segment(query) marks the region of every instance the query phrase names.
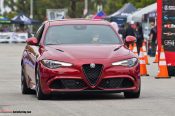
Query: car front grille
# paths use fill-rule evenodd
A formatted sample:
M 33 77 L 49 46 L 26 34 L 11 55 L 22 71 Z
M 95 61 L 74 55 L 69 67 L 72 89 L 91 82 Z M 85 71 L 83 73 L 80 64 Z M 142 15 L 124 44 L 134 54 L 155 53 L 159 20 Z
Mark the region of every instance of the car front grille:
M 129 88 L 134 86 L 134 84 L 130 79 L 126 78 L 114 78 L 110 79 L 106 79 L 102 80 L 100 84 L 99 83 L 99 87 L 106 89 L 110 89 L 123 88 Z
M 97 82 L 101 74 L 103 66 L 102 64 L 94 64 L 93 63 L 94 67 L 91 67 L 91 64 L 85 64 L 81 67 L 83 67 L 83 71 L 86 78 L 90 84 L 92 86 L 96 85 Z
M 61 80 L 56 80 L 51 83 L 49 87 L 52 89 L 82 89 L 86 87 L 85 82 L 84 84 L 83 80 L 77 79 L 59 79 Z

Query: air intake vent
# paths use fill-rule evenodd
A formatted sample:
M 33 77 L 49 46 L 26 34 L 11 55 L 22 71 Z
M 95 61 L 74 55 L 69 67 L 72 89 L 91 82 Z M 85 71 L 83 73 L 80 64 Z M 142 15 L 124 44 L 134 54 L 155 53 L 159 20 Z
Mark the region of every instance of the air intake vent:
M 102 64 L 85 64 L 81 67 L 83 67 L 83 69 L 85 76 L 89 82 L 92 86 L 96 85 L 97 82 L 101 74 L 103 66 Z
M 72 79 L 59 79 L 61 80 L 56 80 L 51 83 L 50 86 L 51 89 L 82 89 L 86 87 L 84 82 L 82 81 L 84 80 Z
M 100 84 L 99 83 L 99 87 L 107 89 L 111 89 L 124 88 L 129 88 L 134 86 L 134 84 L 130 79 L 124 78 L 115 78 L 111 79 L 106 79 L 102 80 Z

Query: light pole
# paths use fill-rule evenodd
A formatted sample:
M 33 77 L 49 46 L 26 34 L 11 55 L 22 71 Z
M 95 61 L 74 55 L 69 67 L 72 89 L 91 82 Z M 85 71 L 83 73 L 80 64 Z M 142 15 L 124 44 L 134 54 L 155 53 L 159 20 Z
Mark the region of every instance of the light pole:
M 30 18 L 33 18 L 33 0 L 30 0 Z
M 84 6 L 85 6 L 84 10 L 84 14 L 85 16 L 88 12 L 88 0 L 84 0 Z
M 4 2 L 3 0 L 1 1 L 0 2 L 0 14 L 3 15 Z
M 33 19 L 33 0 L 30 0 L 30 18 Z M 31 33 L 33 33 L 33 26 L 31 24 L 30 29 Z

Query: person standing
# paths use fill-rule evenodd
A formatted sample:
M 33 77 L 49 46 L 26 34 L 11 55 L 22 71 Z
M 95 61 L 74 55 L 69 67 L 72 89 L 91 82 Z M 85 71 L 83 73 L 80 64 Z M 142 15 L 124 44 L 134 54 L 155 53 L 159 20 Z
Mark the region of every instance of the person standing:
M 156 52 L 156 48 L 157 44 L 156 46 L 157 42 L 157 27 L 156 27 L 154 22 L 152 22 L 151 25 L 151 30 L 149 36 L 150 36 L 149 40 L 151 45 L 151 52 L 150 56 L 154 57 Z
M 134 30 L 135 36 L 137 41 L 136 42 L 137 47 L 138 55 L 140 54 L 140 49 L 142 46 L 142 44 L 144 40 L 142 26 L 141 28 L 140 23 L 137 22 L 136 25 L 135 32 Z
M 115 29 L 118 34 L 119 28 L 119 27 L 117 23 L 115 22 L 111 22 L 111 24 Z
M 125 37 L 124 39 L 126 31 L 124 25 L 121 25 L 118 32 L 121 36 L 122 34 L 122 38 L 124 41 Z
M 115 22 L 111 22 L 111 24 L 119 35 L 123 40 L 123 36 L 120 32 L 119 34 L 120 29 L 117 23 Z
M 135 35 L 134 31 L 135 27 L 134 21 L 131 21 L 129 25 L 128 23 L 127 25 L 124 38 L 126 38 L 128 36 L 135 36 Z
M 125 42 L 126 37 L 129 36 L 134 36 L 135 38 L 135 34 L 134 31 L 136 26 L 135 25 L 134 21 L 130 21 L 132 22 L 126 24 L 126 28 L 123 39 L 124 39 Z M 129 44 L 127 46 L 129 49 Z M 132 43 L 132 45 L 133 45 L 133 44 Z

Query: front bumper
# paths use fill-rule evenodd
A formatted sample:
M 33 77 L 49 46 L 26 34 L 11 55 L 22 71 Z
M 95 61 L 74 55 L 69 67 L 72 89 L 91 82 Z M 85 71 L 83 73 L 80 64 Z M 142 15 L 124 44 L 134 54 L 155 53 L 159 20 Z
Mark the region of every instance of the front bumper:
M 43 93 L 47 94 L 61 92 L 61 93 L 70 92 L 90 92 L 88 91 L 95 92 L 120 92 L 131 91 L 136 92 L 139 90 L 140 84 L 140 75 L 139 64 L 138 64 L 131 68 L 119 66 L 104 66 L 98 80 L 95 85 L 91 85 L 87 79 L 81 67 L 75 67 L 77 66 L 70 67 L 66 67 L 55 69 L 50 69 L 46 67 L 41 63 L 39 63 L 40 70 L 39 70 L 41 82 L 41 86 Z

